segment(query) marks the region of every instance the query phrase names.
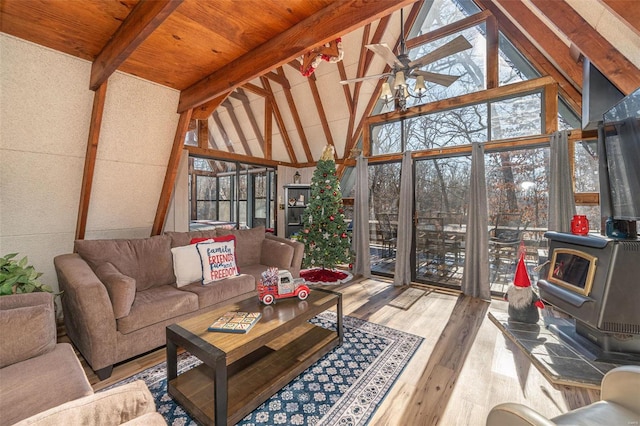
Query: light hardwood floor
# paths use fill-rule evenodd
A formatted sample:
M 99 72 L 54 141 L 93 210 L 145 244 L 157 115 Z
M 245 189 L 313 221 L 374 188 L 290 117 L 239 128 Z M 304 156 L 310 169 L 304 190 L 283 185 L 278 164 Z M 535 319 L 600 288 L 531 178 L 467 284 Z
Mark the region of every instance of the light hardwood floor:
M 490 408 L 502 402 L 517 402 L 525 404 L 546 416 L 551 417 L 600 399 L 597 391 L 565 387 L 556 390 L 530 362 L 526 355 L 507 339 L 487 317 L 488 311 L 505 312 L 508 304 L 501 300 L 494 300 L 490 303 L 452 293 L 428 289 L 409 309 L 400 309 L 389 304 L 406 289 L 394 288 L 391 283 L 381 280 L 360 279 L 333 289 L 343 293 L 344 314 L 424 337 L 423 343 L 378 409 L 371 421 L 371 425 L 462 425 L 466 426 L 483 425 Z M 165 351 L 161 349 L 115 367 L 112 377 L 100 382 L 83 360 L 85 370 L 95 391 L 165 360 Z

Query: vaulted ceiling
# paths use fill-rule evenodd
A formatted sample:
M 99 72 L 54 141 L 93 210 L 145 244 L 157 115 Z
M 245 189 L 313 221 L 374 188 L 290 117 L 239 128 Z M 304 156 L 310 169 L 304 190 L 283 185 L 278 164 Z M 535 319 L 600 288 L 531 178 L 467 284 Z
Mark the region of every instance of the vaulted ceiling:
M 307 165 L 317 161 L 325 144 L 334 144 L 338 160 L 347 159 L 362 133 L 364 120 L 374 109 L 382 81 L 372 80 L 346 85 L 339 84 L 340 80 L 384 72 L 387 63 L 362 46 L 366 44 L 383 42 L 396 47 L 400 33 L 400 8 L 404 8 L 405 30 L 417 19 L 425 0 L 212 0 L 90 0 L 81 2 L 52 0 L 1 0 L 0 31 L 92 62 L 90 89 L 98 90 L 115 70 L 134 75 L 180 91 L 179 114 L 190 110 L 190 127 L 198 135 L 196 144 L 189 148 L 193 154 L 228 159 L 248 159 L 267 164 Z M 581 57 L 586 57 L 624 93 L 629 93 L 640 85 L 640 4 L 635 0 L 474 0 L 486 16 L 494 16 L 499 28 L 538 70 L 558 82 L 560 92 L 575 108 L 581 105 L 582 79 Z M 297 58 L 340 37 L 344 58 L 336 63 L 321 61 L 312 76 L 303 77 Z M 434 31 L 410 40 L 408 44 L 424 43 L 439 34 Z

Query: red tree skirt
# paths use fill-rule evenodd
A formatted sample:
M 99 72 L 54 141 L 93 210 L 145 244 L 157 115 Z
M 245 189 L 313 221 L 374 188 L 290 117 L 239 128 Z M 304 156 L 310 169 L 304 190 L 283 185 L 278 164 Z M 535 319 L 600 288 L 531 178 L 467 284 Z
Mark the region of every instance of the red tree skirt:
M 313 283 L 338 284 L 342 282 L 347 281 L 351 276 L 351 274 L 336 270 L 332 270 L 320 268 L 314 268 L 300 271 L 300 277 L 305 279 L 305 281 Z

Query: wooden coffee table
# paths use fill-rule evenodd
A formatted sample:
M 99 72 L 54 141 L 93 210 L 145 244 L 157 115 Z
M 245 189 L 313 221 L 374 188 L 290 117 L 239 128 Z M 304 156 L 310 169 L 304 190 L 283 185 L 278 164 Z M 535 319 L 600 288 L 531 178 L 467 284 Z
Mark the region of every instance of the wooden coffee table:
M 265 306 L 254 296 L 170 326 L 166 328 L 168 393 L 198 421 L 204 424 L 224 425 L 237 423 L 303 371 L 332 349 L 342 344 L 343 335 L 341 294 L 327 290 L 313 289 L 305 301 L 296 298 L 279 300 L 275 306 Z M 238 334 L 207 331 L 207 327 L 227 311 L 262 312 L 262 318 L 247 334 Z M 307 320 L 334 306 L 337 311 L 337 331 L 332 331 L 311 324 Z M 183 348 L 204 363 L 180 375 L 177 374 L 177 347 Z

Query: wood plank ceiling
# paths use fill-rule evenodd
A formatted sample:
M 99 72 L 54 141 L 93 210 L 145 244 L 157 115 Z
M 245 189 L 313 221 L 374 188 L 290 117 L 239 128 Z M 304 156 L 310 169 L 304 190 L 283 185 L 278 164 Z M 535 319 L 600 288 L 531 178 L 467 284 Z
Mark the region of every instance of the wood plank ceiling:
M 116 69 L 181 91 L 178 112 L 191 111 L 192 129 L 197 129 L 199 144 L 189 148 L 193 154 L 268 164 L 310 165 L 317 161 L 326 143 L 335 145 L 339 163 L 347 158 L 361 136 L 365 119 L 374 108 L 381 82 L 376 80 L 342 86 L 338 80 L 383 72 L 386 64 L 362 45 L 381 42 L 397 47 L 400 27 L 398 10 L 404 6 L 407 32 L 425 0 L 296 0 L 276 1 L 254 0 L 154 0 L 94 0 L 79 2 L 51 0 L 2 0 L 0 31 L 92 62 L 90 89 L 97 90 Z M 579 113 L 582 87 L 582 69 L 575 52 L 585 55 L 626 94 L 640 86 L 639 57 L 630 57 L 621 47 L 640 45 L 640 8 L 634 0 L 592 0 L 588 2 L 612 23 L 618 23 L 632 39 L 609 40 L 576 0 L 475 0 L 479 7 L 497 18 L 498 27 L 542 74 L 558 82 L 560 93 Z M 308 78 L 301 75 L 296 57 L 341 36 L 345 59 L 336 63 L 321 62 L 315 73 Z M 410 46 L 428 41 L 424 35 L 408 42 Z

